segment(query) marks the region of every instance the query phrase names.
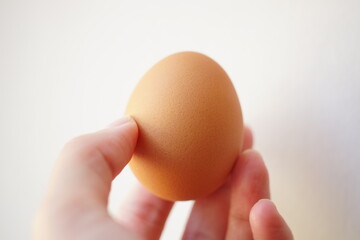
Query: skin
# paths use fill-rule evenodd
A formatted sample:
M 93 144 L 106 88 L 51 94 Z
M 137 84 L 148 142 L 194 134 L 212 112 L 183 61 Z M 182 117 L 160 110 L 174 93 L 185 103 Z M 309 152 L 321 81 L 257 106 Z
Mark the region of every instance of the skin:
M 44 200 L 36 215 L 34 223 L 34 239 L 45 239 L 49 240 L 66 239 L 86 240 L 93 239 L 159 239 L 170 211 L 174 203 L 158 198 L 139 185 L 127 199 L 115 217 L 109 214 L 107 208 L 108 198 L 112 181 L 121 171 L 129 161 L 136 145 L 138 130 L 136 123 L 128 116 L 115 122 L 105 129 L 100 131 L 75 138 L 65 145 L 58 158 L 52 174 Z M 215 192 L 204 198 L 196 200 L 192 210 L 183 235 L 183 239 L 192 239 L 289 240 L 293 239 L 292 233 L 286 223 L 270 200 L 269 181 L 268 173 L 260 154 L 252 149 L 253 139 L 251 131 L 245 127 L 243 148 L 226 183 Z

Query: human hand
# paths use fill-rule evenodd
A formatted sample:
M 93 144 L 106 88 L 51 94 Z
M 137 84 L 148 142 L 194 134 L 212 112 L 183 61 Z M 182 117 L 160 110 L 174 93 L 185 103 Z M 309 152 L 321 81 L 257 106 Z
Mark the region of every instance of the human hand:
M 85 240 L 92 239 L 158 239 L 160 236 L 173 203 L 159 198 L 150 193 L 141 186 L 137 187 L 117 216 L 113 217 L 109 215 L 107 208 L 108 198 L 112 181 L 126 165 L 130 159 L 137 141 L 138 129 L 135 121 L 130 118 L 122 118 L 105 129 L 98 132 L 85 135 L 76 138 L 67 143 L 61 152 L 54 169 L 44 201 L 36 215 L 34 227 L 34 239 L 60 240 L 67 239 Z M 256 151 L 252 150 L 252 136 L 250 130 L 245 128 L 243 151 L 240 155 L 227 182 L 219 189 L 207 197 L 196 200 L 183 235 L 183 239 L 222 239 L 289 240 L 293 239 L 291 232 L 271 201 L 266 199 L 270 196 L 267 170 L 260 156 Z

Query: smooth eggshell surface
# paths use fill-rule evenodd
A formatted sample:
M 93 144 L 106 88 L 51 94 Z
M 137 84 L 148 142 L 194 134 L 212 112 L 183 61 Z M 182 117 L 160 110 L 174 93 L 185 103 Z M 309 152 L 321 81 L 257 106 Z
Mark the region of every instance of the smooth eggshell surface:
M 243 120 L 239 101 L 231 81 L 223 69 L 214 61 L 208 57 L 199 53 L 191 52 L 181 52 L 169 56 L 154 65 L 142 78 L 135 89 L 130 99 L 125 113 L 131 115 L 137 123 L 139 128 L 139 138 L 134 154 L 130 162 L 131 169 L 140 182 L 152 193 L 164 199 L 175 201 L 196 199 L 207 195 L 217 189 L 226 180 L 239 153 L 242 143 Z

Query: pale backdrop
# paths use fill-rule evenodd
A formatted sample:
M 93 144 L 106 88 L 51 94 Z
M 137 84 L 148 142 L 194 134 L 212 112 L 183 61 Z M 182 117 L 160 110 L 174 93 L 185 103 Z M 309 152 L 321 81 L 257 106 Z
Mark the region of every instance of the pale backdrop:
M 360 240 L 360 126 L 360 1 L 322 0 L 289 1 L 285 0 L 223 1 L 97 1 L 1 0 L 0 5 L 0 183 L 1 188 L 0 207 L 0 239 L 29 239 L 31 220 L 44 191 L 51 167 L 60 148 L 71 137 L 101 128 L 121 116 L 131 92 L 137 82 L 147 69 L 164 56 L 182 50 L 193 50 L 203 52 L 218 61 L 229 74 L 239 95 L 246 121 L 254 131 L 256 142 L 255 147 L 263 154 L 271 176 L 272 197 L 287 220 L 297 239 Z M 163 239 L 179 239 L 191 206 L 191 202 L 177 204 L 166 227 Z M 126 169 L 115 181 L 110 200 L 110 210 L 114 212 L 135 181 L 130 171 Z

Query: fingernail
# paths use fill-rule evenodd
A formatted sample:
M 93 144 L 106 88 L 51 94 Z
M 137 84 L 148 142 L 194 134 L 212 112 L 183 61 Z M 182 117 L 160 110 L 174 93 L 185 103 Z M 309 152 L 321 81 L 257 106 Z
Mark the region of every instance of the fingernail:
M 258 202 L 262 202 L 261 203 L 263 207 L 263 209 L 265 209 L 269 212 L 273 213 L 274 214 L 279 214 L 279 213 L 275 204 L 269 199 L 262 199 Z
M 250 155 L 251 156 L 255 156 L 257 158 L 262 158 L 261 154 L 256 150 L 254 149 L 247 149 L 243 151 L 242 154 Z
M 256 222 L 260 222 L 264 220 L 264 217 L 267 217 L 266 218 L 275 216 L 279 215 L 279 214 L 275 205 L 271 200 L 267 199 L 259 199 L 252 208 L 251 210 L 250 217 L 250 221 L 254 223 Z
M 114 127 L 118 127 L 123 125 L 127 123 L 133 122 L 134 120 L 129 116 L 127 115 L 115 121 L 109 125 L 107 126 L 111 128 Z
M 277 210 L 276 205 L 269 199 L 262 199 L 258 201 L 264 204 L 266 204 L 270 207 L 276 210 Z

